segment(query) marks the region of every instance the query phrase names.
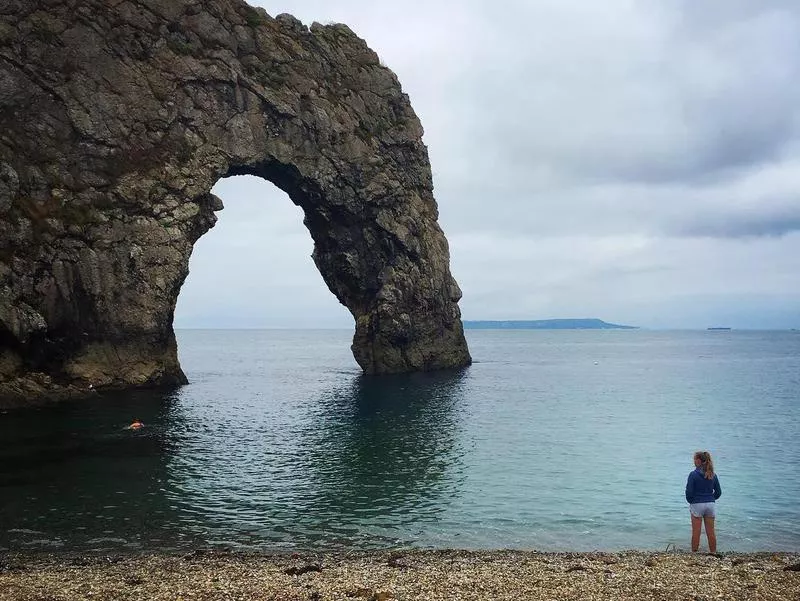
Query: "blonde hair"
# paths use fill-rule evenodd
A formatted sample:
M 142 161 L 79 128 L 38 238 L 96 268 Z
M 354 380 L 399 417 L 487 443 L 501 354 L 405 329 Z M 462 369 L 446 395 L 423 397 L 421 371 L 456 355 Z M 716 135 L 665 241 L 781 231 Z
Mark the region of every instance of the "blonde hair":
M 701 468 L 703 471 L 706 479 L 713 479 L 714 475 L 714 470 L 713 461 L 711 455 L 708 451 L 695 451 L 694 458 L 698 459 L 701 463 Z

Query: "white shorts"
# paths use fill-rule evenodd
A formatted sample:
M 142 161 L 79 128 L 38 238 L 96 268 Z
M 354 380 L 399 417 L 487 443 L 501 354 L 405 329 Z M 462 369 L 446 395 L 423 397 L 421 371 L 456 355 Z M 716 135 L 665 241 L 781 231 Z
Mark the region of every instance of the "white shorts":
M 689 507 L 691 515 L 698 518 L 705 517 L 715 518 L 715 502 L 705 502 L 703 503 L 692 503 Z

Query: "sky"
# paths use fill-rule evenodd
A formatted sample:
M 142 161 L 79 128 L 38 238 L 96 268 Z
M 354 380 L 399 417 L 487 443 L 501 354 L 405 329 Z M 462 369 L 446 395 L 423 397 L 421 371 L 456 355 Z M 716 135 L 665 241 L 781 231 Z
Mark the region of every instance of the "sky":
M 464 294 L 460 303 L 463 319 L 534 319 L 591 317 L 653 329 L 728 327 L 754 329 L 800 328 L 800 4 L 794 0 L 610 0 L 404 1 L 336 0 L 278 0 L 252 2 L 274 16 L 288 11 L 306 24 L 343 22 L 365 40 L 398 76 L 425 130 L 441 224 L 450 245 L 452 271 Z M 225 202 L 216 226 L 196 244 L 176 312 L 175 327 L 264 328 L 352 328 L 353 318 L 328 290 L 310 258 L 313 245 L 298 208 L 270 182 L 250 177 L 222 179 L 212 190 Z

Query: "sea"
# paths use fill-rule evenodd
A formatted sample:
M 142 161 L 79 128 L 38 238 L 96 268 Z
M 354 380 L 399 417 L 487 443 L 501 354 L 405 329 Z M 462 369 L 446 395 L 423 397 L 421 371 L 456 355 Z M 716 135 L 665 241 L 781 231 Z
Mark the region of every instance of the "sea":
M 474 365 L 462 370 L 379 377 L 363 376 L 350 353 L 351 330 L 183 330 L 177 332 L 180 361 L 191 383 L 178 389 L 116 393 L 39 408 L 0 411 L 0 551 L 56 551 L 114 553 L 210 548 L 268 552 L 365 550 L 406 548 L 519 549 L 554 551 L 689 549 L 690 521 L 684 490 L 695 450 L 711 451 L 722 488 L 716 523 L 720 551 L 799 551 L 800 541 L 800 331 L 467 330 Z M 146 424 L 140 432 L 124 429 L 137 417 Z

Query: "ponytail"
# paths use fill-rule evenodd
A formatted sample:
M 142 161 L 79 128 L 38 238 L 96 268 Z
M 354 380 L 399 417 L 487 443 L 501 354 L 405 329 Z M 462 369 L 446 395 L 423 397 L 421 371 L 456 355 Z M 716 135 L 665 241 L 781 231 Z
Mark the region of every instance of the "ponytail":
M 713 461 L 711 455 L 708 451 L 697 451 L 694 456 L 701 461 L 701 468 L 704 473 L 705 478 L 710 480 L 714 478 L 714 470 Z

